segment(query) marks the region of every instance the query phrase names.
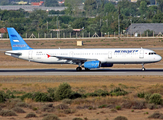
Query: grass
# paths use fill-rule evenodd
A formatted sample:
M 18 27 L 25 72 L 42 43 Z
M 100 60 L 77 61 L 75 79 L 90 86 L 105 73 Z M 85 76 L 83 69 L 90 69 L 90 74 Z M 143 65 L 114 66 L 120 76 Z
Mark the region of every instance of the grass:
M 18 113 L 25 113 L 25 111 L 23 109 L 19 107 L 16 107 L 12 109 L 14 111 Z
M 118 110 L 121 110 L 121 106 L 116 106 L 117 111 Z
M 151 89 L 156 89 L 160 92 L 163 85 L 162 76 L 158 77 L 159 76 L 147 76 L 142 79 L 143 76 L 86 76 L 31 76 L 0 76 L 0 80 L 7 79 L 7 82 L 0 83 L 1 85 L 0 90 L 4 87 L 8 88 L 9 91 L 11 88 L 17 91 L 23 91 L 27 92 L 38 91 L 46 92 L 47 89 L 50 88 L 58 87 L 60 83 L 67 81 L 71 86 L 74 92 L 81 88 L 85 92 L 91 92 L 99 89 L 106 90 L 110 91 L 117 87 L 123 87 L 129 94 L 122 96 L 116 96 L 96 97 L 80 98 L 72 100 L 66 98 L 64 101 L 60 101 L 49 103 L 43 103 L 35 102 L 30 100 L 26 100 L 23 102 L 19 101 L 19 99 L 15 99 L 11 104 L 10 100 L 5 102 L 4 105 L 9 107 L 13 109 L 17 106 L 20 106 L 14 112 L 18 111 L 17 114 L 20 117 L 21 112 L 20 107 L 25 110 L 26 113 L 23 118 L 28 114 L 30 118 L 31 117 L 39 116 L 36 118 L 41 119 L 39 114 L 36 113 L 40 111 L 42 115 L 48 112 L 52 112 L 60 118 L 58 119 L 70 120 L 76 116 L 82 116 L 82 118 L 95 119 L 95 117 L 99 119 L 107 113 L 113 114 L 111 120 L 117 116 L 121 116 L 124 115 L 129 119 L 133 117 L 133 115 L 137 116 L 142 115 L 143 120 L 149 116 L 147 114 L 151 115 L 153 113 L 147 108 L 138 112 L 137 108 L 138 109 L 144 109 L 144 98 L 138 98 L 136 94 L 143 90 L 145 92 Z M 125 114 L 130 112 L 131 117 Z M 13 80 L 19 82 L 14 84 Z M 29 114 L 32 112 L 37 112 L 34 114 Z M 21 83 L 22 78 L 25 82 Z M 41 81 L 46 79 L 46 82 L 42 82 Z M 9 82 L 11 78 L 13 82 Z M 163 108 L 159 108 L 160 112 Z M 51 79 L 51 82 L 47 81 Z M 135 87 L 134 91 L 132 87 Z M 27 103 L 28 104 L 24 104 L 24 102 Z M 157 108 L 152 108 L 155 110 Z M 40 82 L 37 82 L 39 80 Z M 14 102 L 17 101 L 17 103 Z M 128 112 L 125 111 L 128 110 Z M 93 116 L 93 118 L 90 117 Z M 10 107 L 9 105 L 10 102 Z M 135 107 L 132 106 L 137 106 Z
M 4 110 L 0 111 L 0 116 L 17 116 L 17 114 L 11 110 Z
M 147 117 L 150 118 L 152 118 L 157 119 L 163 116 L 163 114 L 159 112 L 155 112 L 151 115 Z
M 37 117 L 36 114 L 31 112 L 32 113 L 28 113 L 25 118 L 28 118 Z
M 43 120 L 60 120 L 57 116 L 53 115 L 48 115 L 44 117 Z
M 163 76 L 157 77 L 159 76 L 146 76 L 146 77 L 142 79 L 142 76 L 129 76 L 131 77 L 125 76 L 77 76 L 0 76 L 0 81 L 1 87 L 0 85 L 0 90 L 5 90 L 5 91 L 9 89 L 12 90 L 24 92 L 33 92 L 38 91 L 43 92 L 50 88 L 58 87 L 60 83 L 67 82 L 71 85 L 73 90 L 76 91 L 83 93 L 90 92 L 94 92 L 94 91 L 99 89 L 106 90 L 112 90 L 117 87 L 123 88 L 124 89 L 130 92 L 131 91 L 133 91 L 133 87 L 136 93 L 140 93 L 142 91 L 146 91 L 151 93 L 158 92 L 161 94 L 162 94 L 163 88 L 162 90 L 163 83 L 162 78 L 163 80 Z M 100 78 L 100 82 L 99 80 Z
M 76 41 L 80 40 L 84 42 L 85 43 L 83 47 L 86 48 L 92 47 L 90 48 L 99 47 L 97 48 L 101 47 L 103 48 L 108 46 L 104 44 L 103 44 L 105 40 L 98 38 L 100 39 L 79 39 L 75 40 L 74 38 L 74 40 L 70 39 L 66 40 L 42 40 L 41 39 L 41 43 L 47 43 L 43 45 L 37 45 L 40 41 L 36 40 L 37 41 L 31 40 L 33 41 L 29 40 L 26 40 L 26 41 L 29 45 L 30 47 L 35 48 L 41 48 L 39 47 L 46 48 L 50 48 L 54 46 L 51 46 L 52 44 L 57 46 L 56 47 L 57 49 L 59 45 L 60 47 L 65 48 L 74 48 L 74 46 L 71 46 L 71 42 L 72 43 L 76 44 Z M 160 40 L 160 38 L 154 38 L 148 39 L 148 44 L 146 44 L 146 39 L 144 38 L 145 39 L 141 38 L 143 39 L 137 38 L 123 38 L 123 40 L 120 39 L 121 42 L 120 43 L 118 38 L 111 39 L 107 38 L 106 40 L 110 40 L 109 41 L 111 47 L 115 46 L 113 47 L 117 48 L 115 47 L 123 47 L 121 48 L 130 47 L 152 47 L 154 42 L 156 46 L 161 47 Z M 8 40 L 3 40 L 5 41 L 0 41 L 0 48 L 2 49 L 6 48 L 4 49 L 11 49 L 10 44 Z M 139 46 L 139 43 L 140 43 L 141 46 Z M 75 48 L 77 47 L 76 45 Z M 140 42 L 138 42 L 139 40 Z M 127 45 L 126 43 L 127 41 Z M 66 44 L 65 42 L 66 41 Z
M 21 91 L 22 93 L 26 92 L 35 92 L 39 91 L 42 92 L 46 92 L 48 88 L 53 88 L 57 87 L 62 83 L 66 81 L 67 83 L 71 85 L 73 91 L 80 91 L 82 88 L 82 93 L 94 92 L 96 90 L 100 89 L 109 91 L 113 90 L 118 87 L 121 87 L 130 94 L 123 96 L 116 97 L 118 96 L 114 96 L 104 99 L 101 97 L 94 97 L 94 99 L 93 100 L 88 98 L 88 100 L 81 99 L 77 99 L 74 101 L 66 100 L 71 104 L 84 104 L 82 103 L 89 104 L 90 102 L 95 103 L 102 105 L 110 104 L 121 105 L 117 103 L 120 103 L 123 99 L 125 100 L 134 101 L 132 100 L 138 99 L 135 104 L 142 104 L 140 103 L 144 101 L 139 101 L 140 98 L 136 95 L 142 91 L 150 93 L 157 92 L 161 94 L 162 92 L 163 80 L 162 82 L 163 77 L 161 75 L 160 77 L 156 76 L 146 76 L 146 77 L 142 79 L 142 76 L 129 76 L 131 77 L 125 76 L 91 76 L 91 79 L 90 76 L 56 76 L 0 76 L 0 80 L 1 84 L 0 90 L 3 90 L 3 88 L 8 88 L 8 90 L 16 91 Z M 21 107 L 26 107 L 26 103 L 20 102 L 15 105 Z M 32 103 L 34 102 L 30 99 L 26 99 L 25 102 L 28 103 Z M 134 89 L 134 91 L 132 87 L 136 88 Z M 99 104 L 101 102 L 102 100 L 102 104 Z M 23 78 L 23 83 L 22 81 Z M 155 84 L 158 83 L 160 84 Z M 130 103 L 125 103 L 128 104 Z

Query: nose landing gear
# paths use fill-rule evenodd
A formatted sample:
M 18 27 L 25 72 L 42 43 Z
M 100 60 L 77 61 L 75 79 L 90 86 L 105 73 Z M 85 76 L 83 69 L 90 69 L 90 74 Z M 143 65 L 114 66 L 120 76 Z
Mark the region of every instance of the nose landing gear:
M 145 71 L 146 70 L 144 66 L 144 63 L 142 63 L 142 71 Z

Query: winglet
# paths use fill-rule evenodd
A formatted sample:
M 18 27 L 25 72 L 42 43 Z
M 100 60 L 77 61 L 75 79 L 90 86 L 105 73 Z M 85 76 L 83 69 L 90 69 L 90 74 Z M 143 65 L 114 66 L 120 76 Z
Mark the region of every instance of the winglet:
M 28 46 L 28 45 L 23 39 L 17 32 L 14 28 L 7 28 L 9 36 L 12 49 L 13 50 L 26 50 L 33 49 Z

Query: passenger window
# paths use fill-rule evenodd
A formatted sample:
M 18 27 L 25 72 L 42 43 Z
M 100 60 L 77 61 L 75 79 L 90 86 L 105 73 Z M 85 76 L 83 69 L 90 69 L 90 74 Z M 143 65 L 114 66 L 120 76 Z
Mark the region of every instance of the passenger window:
M 149 53 L 149 55 L 156 55 L 156 53 Z

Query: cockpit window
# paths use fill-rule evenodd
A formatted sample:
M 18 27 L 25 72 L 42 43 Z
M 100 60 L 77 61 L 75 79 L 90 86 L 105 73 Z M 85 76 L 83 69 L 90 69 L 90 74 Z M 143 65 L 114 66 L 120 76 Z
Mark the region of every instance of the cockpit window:
M 155 55 L 157 53 L 153 52 L 150 52 L 149 55 Z

